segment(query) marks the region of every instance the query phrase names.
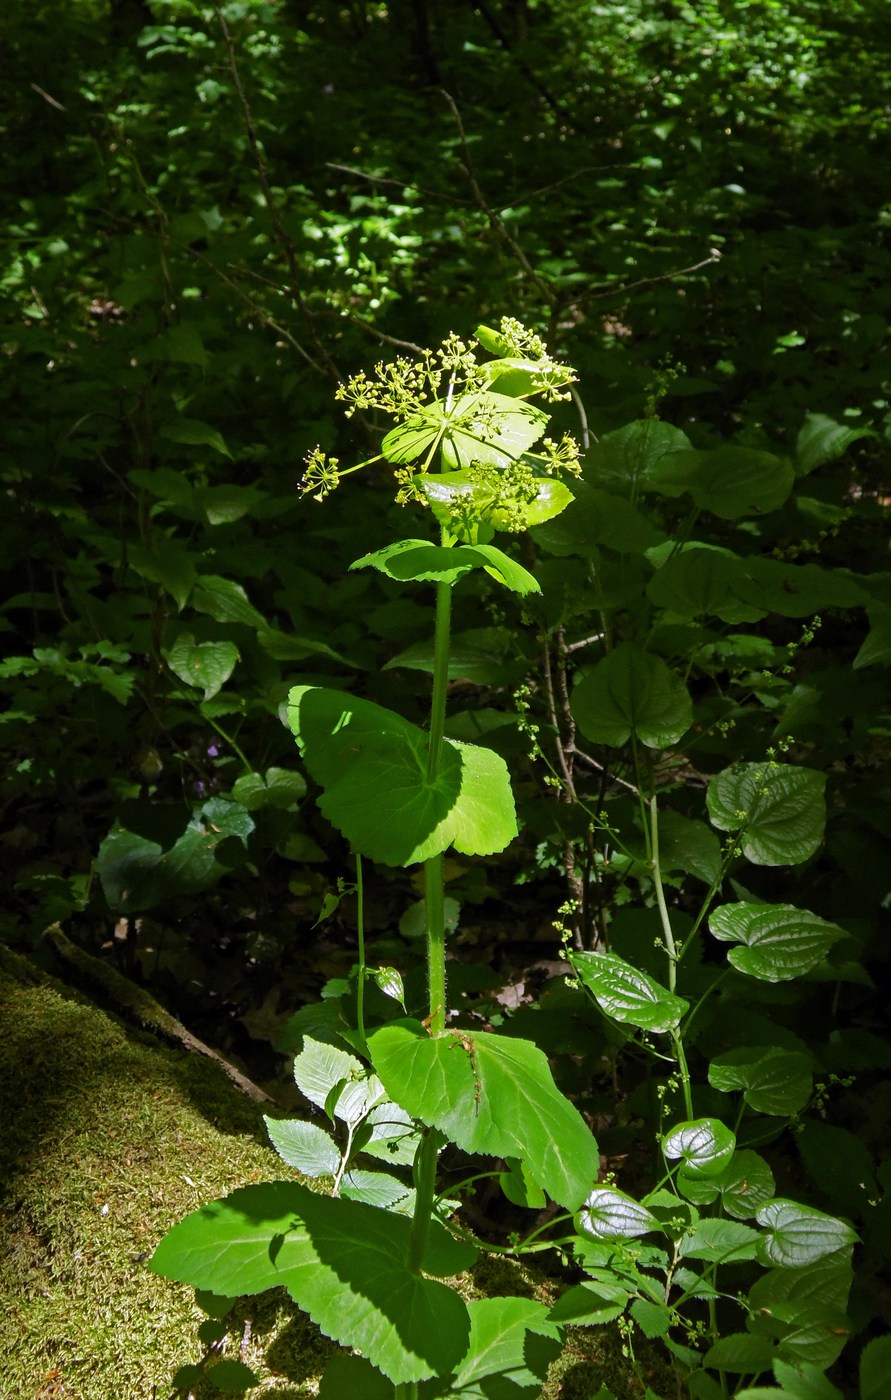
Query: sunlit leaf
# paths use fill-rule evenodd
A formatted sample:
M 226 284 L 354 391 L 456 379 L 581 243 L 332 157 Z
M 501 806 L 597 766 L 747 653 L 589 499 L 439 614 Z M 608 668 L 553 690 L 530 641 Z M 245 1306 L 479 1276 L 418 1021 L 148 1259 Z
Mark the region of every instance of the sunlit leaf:
M 582 952 L 570 954 L 570 961 L 577 976 L 592 993 L 603 1010 L 616 1021 L 653 1031 L 664 1032 L 676 1027 L 689 1008 L 689 1003 L 659 985 L 654 979 L 615 954 Z
M 729 952 L 728 959 L 738 970 L 758 979 L 771 982 L 786 981 L 807 973 L 822 962 L 833 943 L 845 936 L 841 928 L 810 913 L 790 905 L 737 903 L 721 906 L 710 915 L 709 928 L 716 938 L 745 945 Z
M 668 1160 L 680 1160 L 685 1171 L 691 1176 L 716 1177 L 722 1172 L 732 1157 L 736 1142 L 735 1134 L 716 1118 L 706 1118 L 684 1122 L 675 1126 L 662 1138 L 662 1150 Z

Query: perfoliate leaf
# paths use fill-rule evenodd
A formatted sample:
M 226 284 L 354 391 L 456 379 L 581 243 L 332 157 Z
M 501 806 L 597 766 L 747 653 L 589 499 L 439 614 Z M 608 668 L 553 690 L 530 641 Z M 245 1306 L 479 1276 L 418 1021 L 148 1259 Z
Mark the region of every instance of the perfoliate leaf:
M 540 586 L 534 577 L 502 551 L 493 546 L 480 544 L 470 545 L 460 544 L 449 547 L 432 544 L 425 540 L 403 539 L 354 561 L 350 569 L 373 567 L 391 578 L 403 581 L 441 582 L 453 585 L 473 569 L 483 569 L 505 587 L 521 595 L 540 591 Z
M 759 1251 L 762 1262 L 784 1268 L 797 1268 L 806 1266 L 857 1241 L 858 1237 L 855 1231 L 843 1221 L 815 1209 L 790 1200 L 775 1198 L 760 1208 L 756 1216 L 757 1223 L 764 1229 Z
M 437 774 L 432 782 L 427 777 L 427 735 L 401 717 L 369 701 L 355 699 L 339 691 L 297 686 L 289 695 L 289 720 L 310 773 L 325 790 L 318 803 L 324 814 L 362 854 L 387 865 L 410 865 L 442 852 L 452 845 L 465 854 L 490 854 L 502 850 L 518 834 L 508 771 L 503 759 L 489 750 L 445 739 Z
M 582 677 L 573 692 L 571 702 L 573 716 L 585 736 L 593 742 L 618 747 L 626 743 L 632 733 L 649 748 L 663 748 L 677 741 L 692 724 L 692 702 L 684 685 L 661 659 L 648 653 L 636 643 L 624 641 Z
M 369 1039 L 372 1062 L 390 1097 L 423 1123 L 440 1128 L 464 1151 L 504 1158 L 521 1158 L 533 1179 L 555 1200 L 570 1210 L 578 1210 L 598 1172 L 597 1145 L 580 1115 L 555 1087 L 545 1054 L 529 1042 L 482 1032 L 454 1032 L 431 1038 L 419 1023 L 409 1020 L 382 1028 Z
M 330 1136 L 319 1126 L 300 1120 L 275 1120 L 264 1116 L 269 1137 L 276 1150 L 286 1163 L 308 1176 L 315 1178 L 335 1174 L 340 1163 L 340 1152 Z
M 496 529 L 514 532 L 519 528 L 526 529 L 540 525 L 563 512 L 573 500 L 573 492 L 559 480 L 547 477 L 539 478 L 536 483 L 537 492 L 532 500 L 514 503 L 511 511 L 495 505 L 492 490 L 470 471 L 454 471 L 443 474 L 425 474 L 414 477 L 414 484 L 426 498 L 437 522 L 455 535 L 455 522 L 461 519 L 486 521 Z
M 741 943 L 744 947 L 732 949 L 728 955 L 729 960 L 738 970 L 758 979 L 774 983 L 789 980 L 809 972 L 821 963 L 834 942 L 845 936 L 843 929 L 808 912 L 789 905 L 737 903 L 722 906 L 710 915 L 709 930 L 720 940 Z
M 601 1240 L 632 1238 L 661 1229 L 660 1223 L 647 1208 L 619 1189 L 611 1186 L 597 1186 L 589 1194 L 574 1222 L 579 1233 L 590 1238 Z
M 664 1155 L 671 1160 L 681 1160 L 685 1172 L 692 1176 L 715 1177 L 722 1173 L 732 1156 L 736 1141 L 735 1134 L 716 1118 L 706 1118 L 679 1123 L 663 1137 L 662 1148 Z
M 608 1015 L 619 1022 L 658 1032 L 665 1032 L 676 1027 L 689 1008 L 689 1003 L 659 985 L 654 979 L 615 954 L 582 952 L 571 954 L 569 959 L 576 974 Z
M 215 696 L 232 674 L 239 659 L 238 649 L 234 643 L 226 641 L 212 641 L 197 643 L 191 633 L 183 633 L 163 655 L 170 669 L 180 680 L 188 685 L 203 689 L 205 701 Z
M 452 1289 L 408 1270 L 410 1220 L 362 1203 L 317 1195 L 297 1183 L 278 1182 L 243 1188 L 195 1212 L 175 1226 L 160 1243 L 148 1265 L 155 1273 L 230 1297 L 252 1295 L 282 1285 L 325 1334 L 344 1346 L 356 1348 L 396 1385 L 452 1372 L 466 1353 L 470 1323 L 465 1304 Z
M 821 844 L 825 822 L 824 790 L 827 775 L 811 769 L 774 763 L 736 764 L 714 777 L 709 784 L 707 806 L 712 824 L 721 830 L 742 833 L 741 850 L 747 859 L 758 865 L 796 865 L 810 858 Z

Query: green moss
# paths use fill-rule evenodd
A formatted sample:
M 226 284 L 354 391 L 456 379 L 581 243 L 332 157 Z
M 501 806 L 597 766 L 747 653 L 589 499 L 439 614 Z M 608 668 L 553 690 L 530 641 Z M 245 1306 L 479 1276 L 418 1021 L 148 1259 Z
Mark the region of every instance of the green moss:
M 0 1326 L 0 1395 L 5 1400 L 115 1400 L 169 1396 L 171 1375 L 183 1364 L 201 1359 L 196 1327 L 201 1319 L 190 1291 L 151 1274 L 144 1263 L 162 1234 L 184 1214 L 244 1183 L 282 1175 L 279 1159 L 265 1146 L 260 1109 L 237 1094 L 221 1072 L 206 1060 L 135 1041 L 106 1015 L 46 984 L 28 985 L 0 969 L 0 1223 L 5 1239 L 0 1275 L 4 1304 Z M 279 1296 L 240 1304 L 222 1354 L 243 1357 L 265 1380 L 253 1395 L 291 1400 L 310 1396 L 330 1345 Z

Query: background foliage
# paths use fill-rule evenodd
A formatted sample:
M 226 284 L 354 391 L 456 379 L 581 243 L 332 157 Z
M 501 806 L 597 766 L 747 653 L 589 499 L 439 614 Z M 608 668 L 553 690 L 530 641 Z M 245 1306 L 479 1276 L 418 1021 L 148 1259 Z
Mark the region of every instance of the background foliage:
M 691 828 L 709 774 L 775 747 L 828 780 L 828 837 L 789 878 L 764 868 L 730 897 L 792 900 L 845 928 L 831 972 L 742 1009 L 748 1040 L 766 1044 L 780 1019 L 813 1058 L 821 1090 L 800 1133 L 777 1137 L 774 1166 L 819 1206 L 857 1218 L 867 1249 L 852 1318 L 859 1338 L 890 1305 L 874 1279 L 890 1253 L 883 1075 L 891 1058 L 875 989 L 886 964 L 890 621 L 886 468 L 891 388 L 886 19 L 868 0 L 576 3 L 228 3 L 217 8 L 178 0 L 8 4 L 4 14 L 4 248 L 2 605 L 5 850 L 17 876 L 3 915 L 4 937 L 48 962 L 43 930 L 59 919 L 79 942 L 148 986 L 192 1027 L 276 1083 L 287 1015 L 353 962 L 351 897 L 331 911 L 349 853 L 312 804 L 280 712 L 291 684 L 335 684 L 423 721 L 427 615 L 385 578 L 345 566 L 403 526 L 372 474 L 321 511 L 296 492 L 303 454 L 318 442 L 346 463 L 377 451 L 383 426 L 360 414 L 345 423 L 333 404 L 334 385 L 379 358 L 516 313 L 580 373 L 580 402 L 560 408 L 557 425 L 590 435 L 585 487 L 625 501 L 626 513 L 589 494 L 523 558 L 544 586 L 517 629 L 486 585 L 459 591 L 453 691 L 456 739 L 483 734 L 511 764 L 525 837 L 504 859 L 452 862 L 450 888 L 462 911 L 451 988 L 466 1013 L 511 1026 L 559 1057 L 564 1084 L 594 1118 L 607 1156 L 627 1154 L 653 1110 L 650 1077 L 632 1058 L 600 1079 L 621 1057 L 583 1001 L 546 973 L 557 951 L 556 909 L 584 888 L 569 934 L 589 948 L 599 933 L 647 966 L 642 908 L 653 899 L 634 811 L 592 769 L 579 796 L 620 834 L 627 854 L 607 860 L 586 846 L 587 819 L 556 797 L 517 722 L 512 692 L 528 684 L 526 719 L 554 764 L 567 716 L 547 698 L 588 654 L 573 649 L 608 623 L 617 642 L 647 634 L 654 653 L 690 684 L 697 738 L 664 756 L 656 776 L 675 807 L 677 912 L 712 878 L 714 853 Z M 658 413 L 657 441 L 699 452 L 747 448 L 793 464 L 797 490 L 766 515 L 662 479 L 657 503 L 622 494 L 628 440 L 608 434 Z M 660 530 L 681 520 L 701 543 L 759 561 L 758 592 L 652 571 Z M 414 888 L 404 874 L 379 872 L 367 900 L 379 961 L 401 966 L 412 998 Z M 601 762 L 629 781 L 622 734 L 587 733 L 582 699 L 574 715 Z M 769 577 L 770 563 L 815 567 L 788 586 Z M 594 544 L 601 591 L 589 589 Z

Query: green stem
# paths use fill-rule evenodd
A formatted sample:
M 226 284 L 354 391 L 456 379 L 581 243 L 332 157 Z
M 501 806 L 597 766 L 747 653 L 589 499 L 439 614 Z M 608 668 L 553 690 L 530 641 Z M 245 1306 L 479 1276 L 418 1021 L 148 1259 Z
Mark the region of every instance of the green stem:
M 428 1029 L 432 1036 L 444 1035 L 446 1000 L 444 889 L 442 854 L 438 854 L 424 863 L 428 974 Z M 437 583 L 436 599 L 433 687 L 428 744 L 427 782 L 432 787 L 437 781 L 444 734 L 449 655 L 451 610 L 451 590 L 449 584 Z M 424 1133 L 416 1155 L 414 1167 L 416 1198 L 410 1237 L 408 1267 L 419 1274 L 433 1209 L 437 1160 L 443 1137 L 437 1132 L 429 1128 Z
M 668 974 L 669 990 L 675 995 L 677 976 L 678 951 L 674 938 L 662 882 L 660 860 L 657 799 L 654 795 L 650 801 L 650 861 L 657 904 L 659 911 L 668 963 Z M 693 1119 L 692 1092 L 690 1074 L 680 1029 L 670 1030 L 670 1036 L 680 1072 L 686 1114 L 689 1119 Z
M 366 959 L 364 929 L 364 897 L 362 859 L 357 852 L 356 858 L 357 928 L 359 962 L 356 1009 L 358 1031 L 363 1047 L 366 1043 L 364 1012 L 364 994 L 366 971 Z

